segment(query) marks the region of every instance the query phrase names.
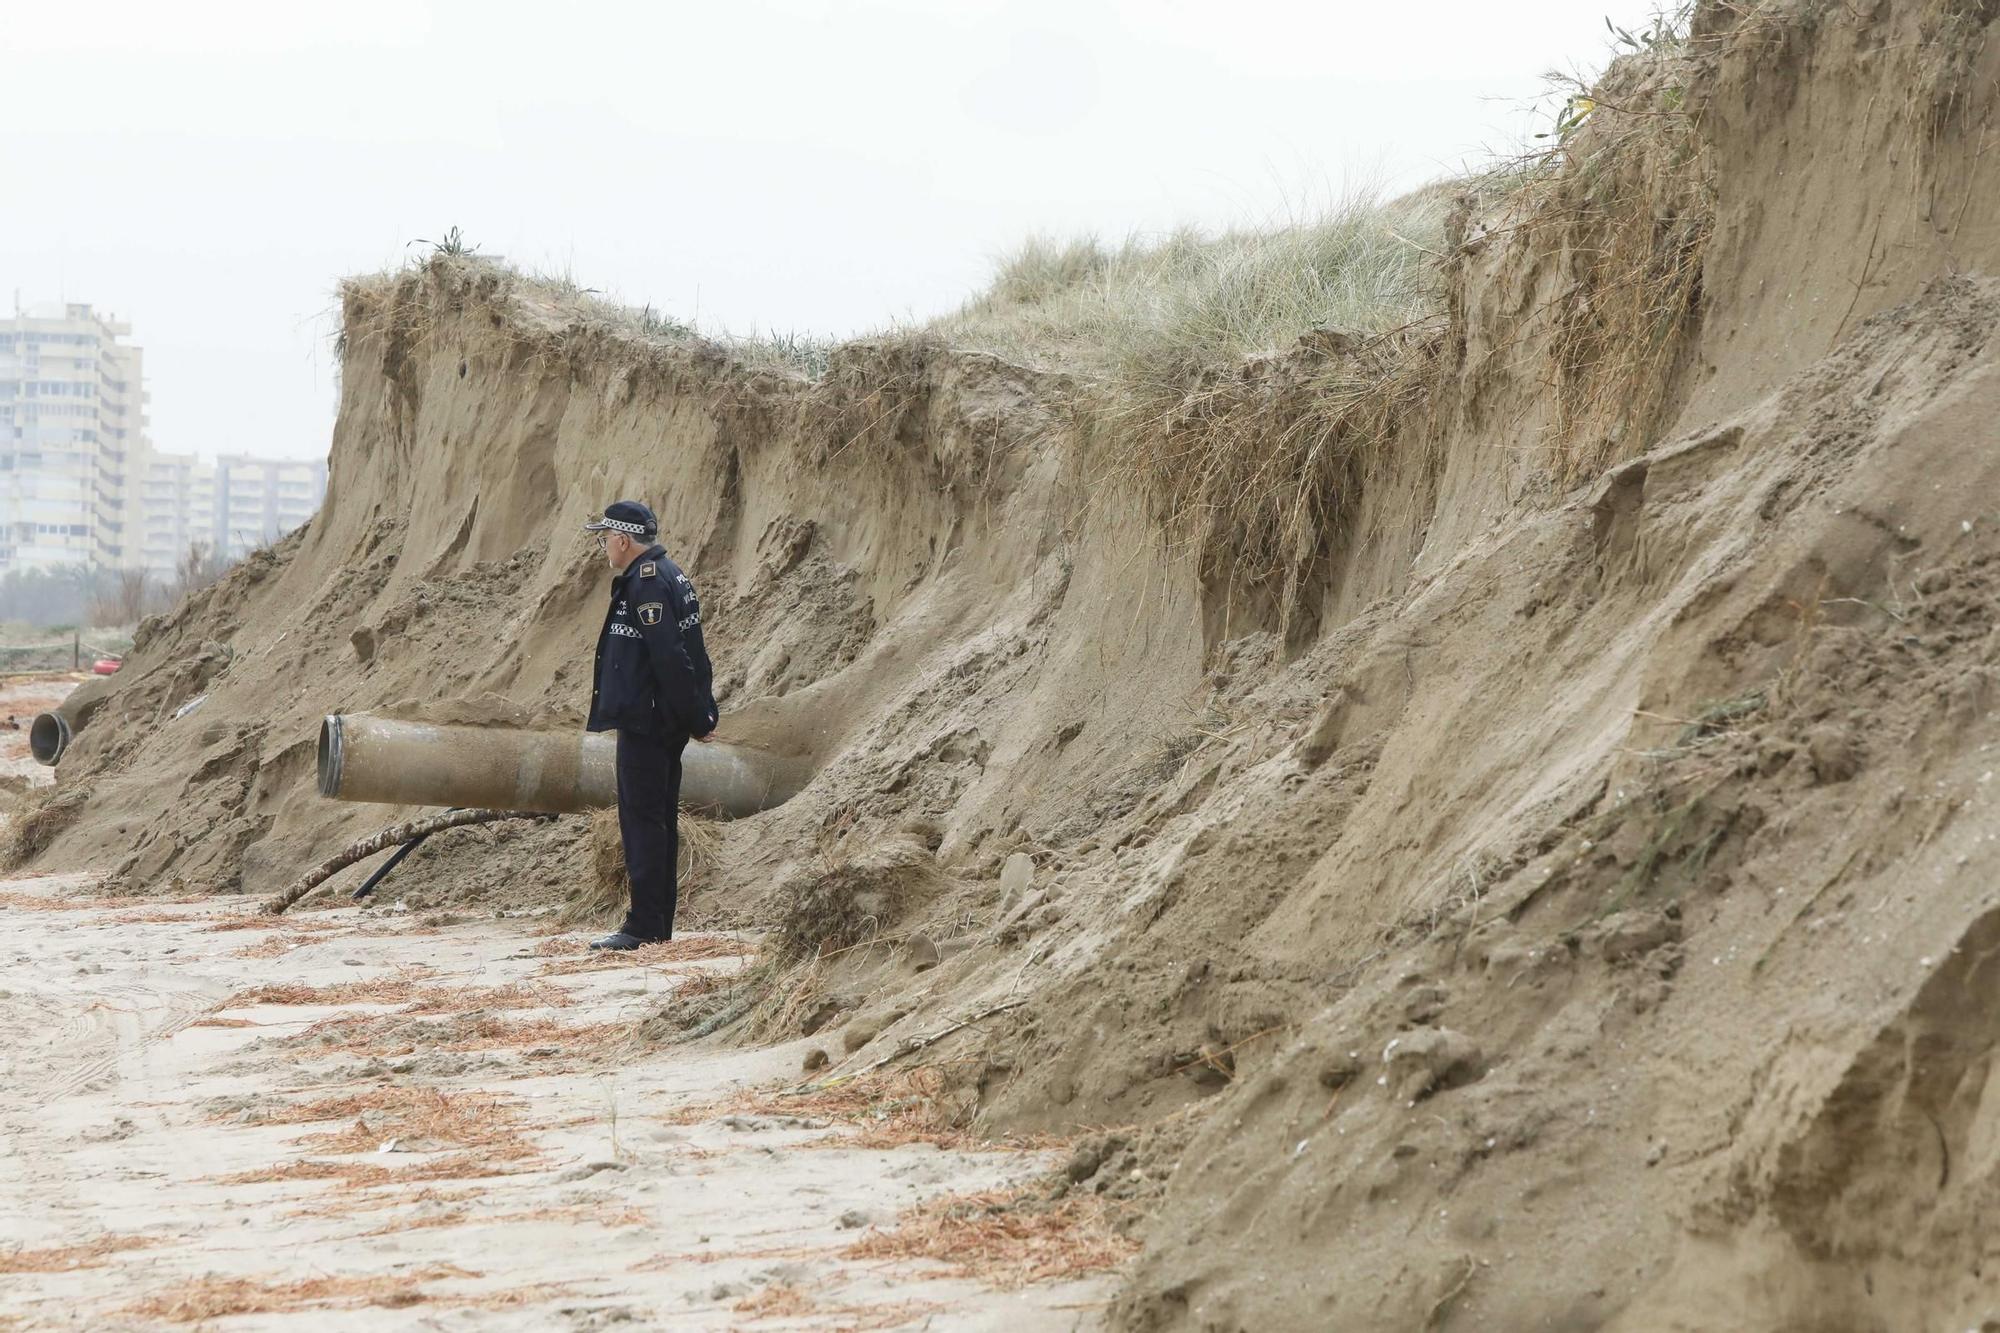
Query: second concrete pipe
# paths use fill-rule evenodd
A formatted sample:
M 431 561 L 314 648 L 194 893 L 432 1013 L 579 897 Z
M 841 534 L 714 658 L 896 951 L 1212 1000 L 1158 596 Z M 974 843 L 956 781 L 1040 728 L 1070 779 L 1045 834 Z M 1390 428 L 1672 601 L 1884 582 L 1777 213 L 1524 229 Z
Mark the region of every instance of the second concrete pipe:
M 30 751 L 35 761 L 46 766 L 55 765 L 67 750 L 75 735 L 108 698 L 115 687 L 115 678 L 106 676 L 93 678 L 76 687 L 57 708 L 36 715 L 32 720 L 30 730 Z
M 358 715 L 328 715 L 321 726 L 318 749 L 318 785 L 321 796 L 352 801 L 563 813 L 616 805 L 615 740 L 611 735 L 576 732 L 540 732 L 509 728 L 427 724 Z M 689 744 L 683 755 L 682 804 L 740 817 L 776 806 L 796 794 L 809 776 L 803 764 L 767 752 L 718 742 Z

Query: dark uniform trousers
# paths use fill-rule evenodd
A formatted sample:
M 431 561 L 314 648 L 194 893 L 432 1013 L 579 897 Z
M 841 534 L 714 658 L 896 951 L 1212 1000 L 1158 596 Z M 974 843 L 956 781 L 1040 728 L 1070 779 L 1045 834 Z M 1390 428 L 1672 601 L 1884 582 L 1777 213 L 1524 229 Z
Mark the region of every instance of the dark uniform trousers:
M 644 939 L 670 939 L 677 898 L 678 809 L 683 753 L 690 736 L 711 734 L 717 723 L 711 669 L 702 638 L 700 607 L 692 583 L 656 544 L 613 577 L 603 630 L 598 642 L 588 731 L 616 733 L 616 775 L 621 835 L 632 896 L 623 932 Z
M 643 938 L 671 939 L 677 900 L 678 810 L 686 736 L 656 737 L 619 730 L 616 734 L 616 776 L 620 830 L 631 895 L 631 905 L 626 930 Z

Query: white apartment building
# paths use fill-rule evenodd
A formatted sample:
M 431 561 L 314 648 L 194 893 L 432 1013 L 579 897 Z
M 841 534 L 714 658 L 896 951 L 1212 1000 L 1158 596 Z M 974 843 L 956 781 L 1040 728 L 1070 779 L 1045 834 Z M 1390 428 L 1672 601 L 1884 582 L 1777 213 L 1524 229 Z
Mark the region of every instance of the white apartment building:
M 255 549 L 299 527 L 314 515 L 324 498 L 329 470 L 323 460 L 278 459 L 226 454 L 218 457 L 213 469 L 213 548 L 231 563 L 241 559 Z
M 196 455 L 147 451 L 138 485 L 139 558 L 135 563 L 157 576 L 169 580 L 187 551 L 198 542 L 212 551 L 215 547 L 214 467 L 202 462 Z
M 325 462 L 227 454 L 209 464 L 191 453 L 155 452 L 147 438 L 141 350 L 118 342 L 131 328 L 98 314 L 86 303 L 23 310 L 0 322 L 0 576 L 11 570 L 80 565 L 106 569 L 142 568 L 163 581 L 172 579 L 189 549 L 197 545 L 231 563 L 306 522 L 323 501 L 328 471 Z
M 328 474 L 325 462 L 266 458 L 240 454 L 222 455 L 212 465 L 194 455 L 150 451 L 143 461 L 143 474 L 136 483 L 139 553 L 134 563 L 163 578 L 171 577 L 190 548 L 197 545 L 229 564 L 306 523 L 323 502 Z
M 89 304 L 72 304 L 26 309 L 0 321 L 0 571 L 78 563 L 114 567 L 127 563 L 129 463 L 145 449 L 146 415 L 140 349 L 117 343 L 131 328 L 95 312 Z

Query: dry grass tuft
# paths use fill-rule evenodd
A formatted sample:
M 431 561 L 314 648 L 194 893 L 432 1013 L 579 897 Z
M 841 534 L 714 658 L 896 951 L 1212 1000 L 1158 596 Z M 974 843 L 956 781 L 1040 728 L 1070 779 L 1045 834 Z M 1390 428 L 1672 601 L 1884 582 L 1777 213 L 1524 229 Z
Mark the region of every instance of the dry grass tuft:
M 555 1047 L 565 1054 L 596 1054 L 619 1047 L 630 1039 L 630 1024 L 611 1022 L 575 1025 L 544 1018 L 508 1020 L 481 1013 L 447 1015 L 441 1018 L 396 1013 L 367 1015 L 337 1013 L 285 1039 L 290 1042 L 312 1045 L 331 1052 L 384 1056 L 406 1054 L 422 1048 L 459 1052 L 491 1051 L 525 1047 Z
M 520 1160 L 536 1152 L 519 1131 L 517 1107 L 494 1095 L 474 1092 L 446 1093 L 433 1088 L 384 1088 L 360 1096 L 286 1109 L 317 1120 L 329 1117 L 315 1113 L 336 1110 L 357 1117 L 346 1130 L 306 1135 L 297 1142 L 311 1152 L 358 1153 L 374 1151 L 384 1142 L 395 1138 L 450 1147 L 483 1149 L 495 1160 Z
M 179 913 L 157 908 L 118 912 L 106 918 L 105 923 L 119 925 L 184 923 L 197 918 L 187 913 Z
M 818 855 L 812 864 L 795 874 L 778 889 L 779 918 L 766 943 L 775 962 L 793 963 L 846 948 L 881 934 L 918 904 L 941 889 L 946 879 L 929 847 L 906 835 L 878 836 L 870 831 L 855 831 Z
M 592 877 L 588 885 L 565 904 L 555 919 L 560 926 L 613 924 L 621 918 L 630 900 L 616 809 L 598 811 L 592 818 L 590 836 Z M 695 814 L 684 808 L 679 812 L 678 884 L 683 901 L 703 883 L 714 867 L 721 844 L 720 826 L 715 821 Z
M 373 1111 L 398 1110 L 409 1105 L 423 1090 L 393 1086 L 373 1089 L 362 1093 L 340 1095 L 259 1108 L 245 1123 L 272 1125 L 311 1123 L 339 1120 Z M 235 1117 L 224 1114 L 212 1118 L 218 1120 L 231 1120 Z
M 28 864 L 78 819 L 92 792 L 88 785 L 68 788 L 43 788 L 27 796 L 20 807 L 13 812 L 0 845 L 0 869 L 15 869 Z
M 430 987 L 425 989 L 416 1000 L 399 1012 L 410 1014 L 458 1013 L 495 1009 L 562 1008 L 572 1006 L 575 1001 L 568 993 L 557 987 L 538 983 L 512 983 L 493 987 Z
M 248 1185 L 301 1181 L 336 1181 L 343 1188 L 363 1188 L 404 1183 L 483 1179 L 510 1175 L 540 1164 L 539 1158 L 510 1150 L 494 1152 L 482 1151 L 455 1152 L 395 1169 L 371 1162 L 304 1159 L 212 1178 L 213 1183 L 224 1185 Z
M 398 1015 L 409 1016 L 460 1014 L 496 1009 L 557 1008 L 572 1006 L 574 999 L 558 987 L 535 983 L 515 983 L 491 987 L 424 984 L 430 969 L 407 968 L 399 976 L 363 979 L 320 986 L 286 983 L 268 984 L 235 993 L 216 1008 L 220 1010 L 255 1005 L 314 1006 L 352 1004 L 401 1005 Z M 329 1025 L 347 1017 L 338 1015 L 308 1029 L 302 1035 L 317 1036 Z
M 317 919 L 313 917 L 273 916 L 258 912 L 250 915 L 229 918 L 211 925 L 206 929 L 216 932 L 252 930 L 279 932 L 291 934 L 323 933 L 352 928 L 352 922 L 339 922 Z
M 514 1309 L 546 1301 L 575 1298 L 581 1293 L 574 1284 L 556 1282 L 534 1283 L 480 1295 L 454 1299 L 451 1303 L 466 1308 L 484 1310 Z
M 821 1305 L 816 1312 L 820 1317 L 839 1320 L 833 1327 L 843 1333 L 874 1333 L 874 1331 L 933 1326 L 933 1321 L 948 1308 L 939 1302 L 910 1299 L 901 1301 L 866 1304 Z
M 608 1229 L 649 1225 L 654 1219 L 642 1210 L 631 1208 L 617 1209 L 599 1204 L 578 1204 L 563 1206 L 550 1206 L 481 1215 L 462 1209 L 418 1218 L 400 1219 L 361 1234 L 361 1238 L 400 1234 L 411 1230 L 455 1227 L 550 1222 L 596 1225 Z
M 486 1198 L 486 1192 L 480 1188 L 440 1189 L 426 1187 L 412 1192 L 398 1188 L 386 1191 L 344 1193 L 316 1198 L 288 1212 L 285 1216 L 295 1218 L 322 1217 L 348 1217 L 363 1213 L 422 1204 L 456 1205 Z
M 148 901 L 143 898 L 128 896 L 77 896 L 69 897 L 9 892 L 0 892 L 0 908 L 24 911 L 96 911 L 126 909 Z
M 733 1312 L 757 1319 L 794 1319 L 807 1317 L 818 1313 L 817 1305 L 804 1288 L 789 1282 L 769 1283 L 732 1306 Z
M 591 953 L 581 942 L 547 940 L 535 951 L 555 959 L 542 967 L 540 976 L 558 976 L 621 968 L 653 966 L 750 955 L 756 952 L 756 942 L 732 936 L 714 935 L 690 935 L 646 945 L 627 952 L 600 951 Z M 573 942 L 574 949 L 557 949 L 546 946 Z
M 388 1005 L 405 1004 L 423 994 L 425 990 L 418 977 L 405 973 L 399 976 L 366 978 L 320 986 L 291 983 L 264 984 L 234 993 L 215 1008 L 222 1010 L 256 1005 L 309 1006 L 361 1003 Z
M 1029 1192 L 988 1191 L 927 1201 L 906 1212 L 891 1231 L 873 1231 L 842 1253 L 847 1258 L 871 1261 L 932 1260 L 946 1265 L 945 1276 L 976 1280 L 993 1287 L 1012 1288 L 1039 1282 L 1071 1279 L 1118 1266 L 1136 1252 L 1139 1245 L 1116 1232 L 1100 1199 L 1075 1196 L 1051 1202 Z
M 296 1181 L 337 1180 L 348 1186 L 371 1185 L 390 1182 L 395 1176 L 385 1167 L 369 1163 L 349 1163 L 313 1160 L 298 1160 L 274 1165 L 270 1167 L 246 1170 L 211 1178 L 214 1183 L 222 1185 L 248 1185 Z
M 399 1308 L 421 1303 L 429 1299 L 421 1289 L 424 1283 L 447 1279 L 476 1278 L 482 1275 L 450 1265 L 438 1265 L 400 1274 L 361 1277 L 329 1276 L 289 1281 L 277 1281 L 211 1276 L 193 1279 L 127 1307 L 123 1313 L 175 1323 L 191 1323 L 246 1314 L 278 1313 L 309 1309 Z
M 197 1020 L 188 1026 L 199 1028 L 220 1028 L 237 1029 L 266 1026 L 248 1019 L 218 1016 L 211 1016 Z
M 114 1254 L 148 1247 L 158 1243 L 156 1239 L 140 1236 L 107 1234 L 79 1244 L 38 1249 L 19 1248 L 0 1251 L 0 1274 L 37 1274 L 60 1273 L 101 1266 Z
M 281 934 L 273 934 L 253 943 L 232 951 L 230 957 L 249 959 L 266 960 L 285 955 L 307 942 L 296 938 Z
M 686 1264 L 706 1265 L 725 1262 L 740 1262 L 774 1260 L 790 1261 L 830 1257 L 836 1252 L 832 1247 L 820 1245 L 790 1245 L 731 1250 L 704 1250 L 674 1254 L 659 1254 L 632 1264 L 627 1272 L 669 1272 Z
M 458 1019 L 444 1049 L 455 1051 L 477 1051 L 539 1046 L 557 1046 L 567 1053 L 601 1050 L 622 1044 L 629 1034 L 629 1024 L 618 1022 L 572 1025 L 549 1019 L 508 1020 L 479 1016 Z
M 955 1094 L 943 1069 L 932 1066 L 900 1071 L 878 1071 L 798 1092 L 776 1091 L 746 1092 L 721 1100 L 682 1108 L 661 1118 L 667 1123 L 681 1125 L 704 1122 L 731 1114 L 815 1119 L 853 1128 L 859 1133 L 831 1136 L 821 1141 L 827 1147 L 890 1149 L 919 1142 L 961 1151 L 1020 1151 L 1055 1147 L 1062 1141 L 1051 1137 L 981 1139 L 968 1130 L 977 1099 L 970 1089 Z
M 732 972 L 702 970 L 686 972 L 667 996 L 659 1012 L 639 1024 L 633 1035 L 641 1043 L 673 1042 L 706 1036 L 747 1013 L 769 970 L 763 962 Z

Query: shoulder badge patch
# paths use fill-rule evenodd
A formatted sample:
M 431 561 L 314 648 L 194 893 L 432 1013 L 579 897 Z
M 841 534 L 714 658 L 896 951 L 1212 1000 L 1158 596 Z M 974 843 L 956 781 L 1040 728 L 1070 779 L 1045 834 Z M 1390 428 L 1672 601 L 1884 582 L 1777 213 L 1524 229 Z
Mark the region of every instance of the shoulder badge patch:
M 637 617 L 642 624 L 650 627 L 660 623 L 663 612 L 663 603 L 656 603 L 641 604 L 637 609 Z
M 657 565 L 653 562 L 645 562 L 639 567 L 638 576 L 642 578 L 648 578 L 655 577 L 657 573 Z

